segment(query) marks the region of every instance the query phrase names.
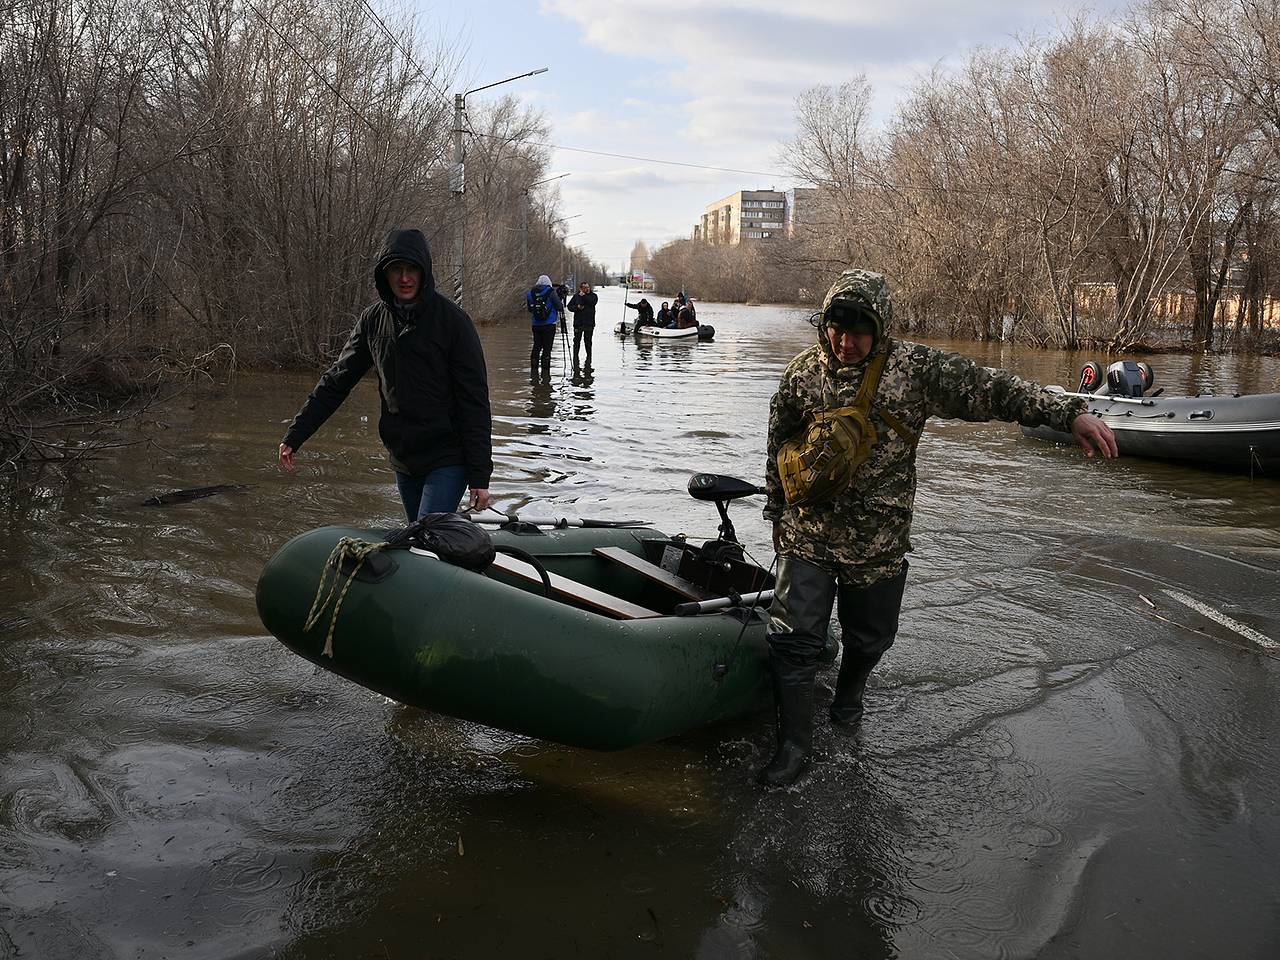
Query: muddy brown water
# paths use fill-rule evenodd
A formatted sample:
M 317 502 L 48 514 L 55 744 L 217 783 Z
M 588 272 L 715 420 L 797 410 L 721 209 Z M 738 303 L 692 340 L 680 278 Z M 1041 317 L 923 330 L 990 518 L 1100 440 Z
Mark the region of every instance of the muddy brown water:
M 395 523 L 401 511 L 376 433 L 376 395 L 365 384 L 300 454 L 297 477 L 276 471 L 274 448 L 314 375 L 247 375 L 153 413 L 141 431 L 150 442 L 4 492 L 0 589 L 0 957 L 96 958 L 879 957 L 1273 957 L 1280 954 L 1280 650 L 1280 483 L 1129 459 L 1106 464 L 1021 437 L 1012 425 L 933 421 L 921 446 L 915 544 L 899 640 L 873 679 L 864 737 L 851 742 L 818 725 L 814 773 L 801 789 L 762 795 L 749 780 L 770 745 L 764 716 L 615 755 L 573 750 L 402 707 L 302 662 L 262 631 L 252 601 L 257 573 L 275 548 L 297 532 L 331 522 Z M 683 492 L 689 474 L 708 469 L 760 480 L 767 402 L 784 363 L 813 336 L 799 309 L 701 304 L 700 319 L 717 327 L 716 342 L 639 344 L 611 336 L 621 291 L 603 291 L 592 375 L 563 370 L 559 346 L 549 382 L 530 382 L 527 326 L 483 329 L 494 398 L 498 504 L 569 516 L 648 518 L 667 531 L 712 536 L 715 512 Z M 1277 359 L 1158 356 L 1157 377 L 1172 391 L 1280 391 Z M 958 343 L 959 351 L 1045 382 L 1070 382 L 1085 356 Z M 738 531 L 757 558 L 771 559 L 757 503 L 733 506 Z M 190 502 L 142 508 L 145 496 L 216 484 L 250 485 Z

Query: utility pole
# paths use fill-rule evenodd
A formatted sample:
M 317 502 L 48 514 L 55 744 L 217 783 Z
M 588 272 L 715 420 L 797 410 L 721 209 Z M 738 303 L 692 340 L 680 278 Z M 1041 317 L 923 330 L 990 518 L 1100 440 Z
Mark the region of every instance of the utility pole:
M 529 216 L 529 190 L 522 191 L 521 214 L 522 212 L 521 227 L 522 250 L 521 267 L 522 272 L 527 272 L 529 259 L 528 246 Z
M 450 177 L 450 187 L 454 200 L 454 260 L 455 266 L 454 295 L 455 303 L 462 304 L 464 269 L 464 242 L 466 209 L 465 186 L 465 172 L 463 150 L 463 117 L 465 94 L 455 94 L 455 110 L 453 134 L 453 166 Z
M 543 184 L 555 181 L 571 175 L 570 173 L 565 173 L 534 182 L 521 192 L 521 248 L 522 252 L 521 265 L 521 270 L 527 272 L 529 268 L 528 241 L 529 237 L 529 217 L 530 195 L 533 188 Z
M 519 79 L 547 72 L 547 66 L 532 71 L 455 94 L 454 107 L 453 146 L 453 166 L 450 172 L 449 188 L 454 197 L 455 233 L 454 246 L 455 268 L 455 301 L 461 306 L 463 297 L 465 265 L 465 220 L 466 216 L 464 156 L 463 147 L 463 128 L 465 108 L 465 100 L 468 95 Z

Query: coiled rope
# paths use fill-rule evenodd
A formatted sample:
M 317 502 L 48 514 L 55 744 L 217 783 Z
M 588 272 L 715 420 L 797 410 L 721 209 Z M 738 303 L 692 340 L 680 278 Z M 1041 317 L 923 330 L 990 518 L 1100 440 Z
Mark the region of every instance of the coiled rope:
M 353 581 L 369 555 L 388 546 L 386 542 L 373 543 L 352 537 L 343 537 L 338 541 L 325 564 L 314 600 L 303 631 L 310 631 L 323 615 L 337 593 L 336 602 L 334 602 L 322 655 L 333 658 L 332 642 L 336 623 L 342 603 Z M 338 592 L 341 564 L 345 561 L 351 561 L 353 565 L 350 573 Z M 327 582 L 329 586 L 327 596 L 325 590 Z

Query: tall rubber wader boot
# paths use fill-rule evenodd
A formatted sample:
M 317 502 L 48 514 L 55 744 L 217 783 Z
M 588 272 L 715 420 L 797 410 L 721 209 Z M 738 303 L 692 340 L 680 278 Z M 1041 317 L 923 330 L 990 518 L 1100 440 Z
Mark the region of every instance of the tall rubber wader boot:
M 864 714 L 864 700 L 865 688 L 870 675 L 880 658 L 859 659 L 854 660 L 846 651 L 835 687 L 835 694 L 828 711 L 830 721 L 835 725 L 852 729 L 860 724 Z
M 772 787 L 788 785 L 796 781 L 808 766 L 812 742 L 814 691 L 819 656 L 825 644 L 836 591 L 836 580 L 821 568 L 796 559 L 784 557 L 780 560 L 771 615 L 769 664 L 774 686 L 777 742 L 774 757 L 757 775 L 758 783 Z
M 905 564 L 903 569 L 897 576 L 863 587 L 843 585 L 838 590 L 839 617 L 842 629 L 842 661 L 828 715 L 834 725 L 851 729 L 859 725 L 864 715 L 864 697 L 867 681 L 875 666 L 895 640 L 907 572 Z

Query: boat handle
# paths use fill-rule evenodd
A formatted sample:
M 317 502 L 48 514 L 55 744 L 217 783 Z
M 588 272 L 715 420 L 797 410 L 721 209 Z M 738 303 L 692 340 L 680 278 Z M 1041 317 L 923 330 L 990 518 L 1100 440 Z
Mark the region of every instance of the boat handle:
M 1189 414 L 1189 420 L 1196 420 L 1200 419 L 1205 420 L 1213 419 L 1213 410 L 1202 410 L 1200 411 L 1194 411 Z

